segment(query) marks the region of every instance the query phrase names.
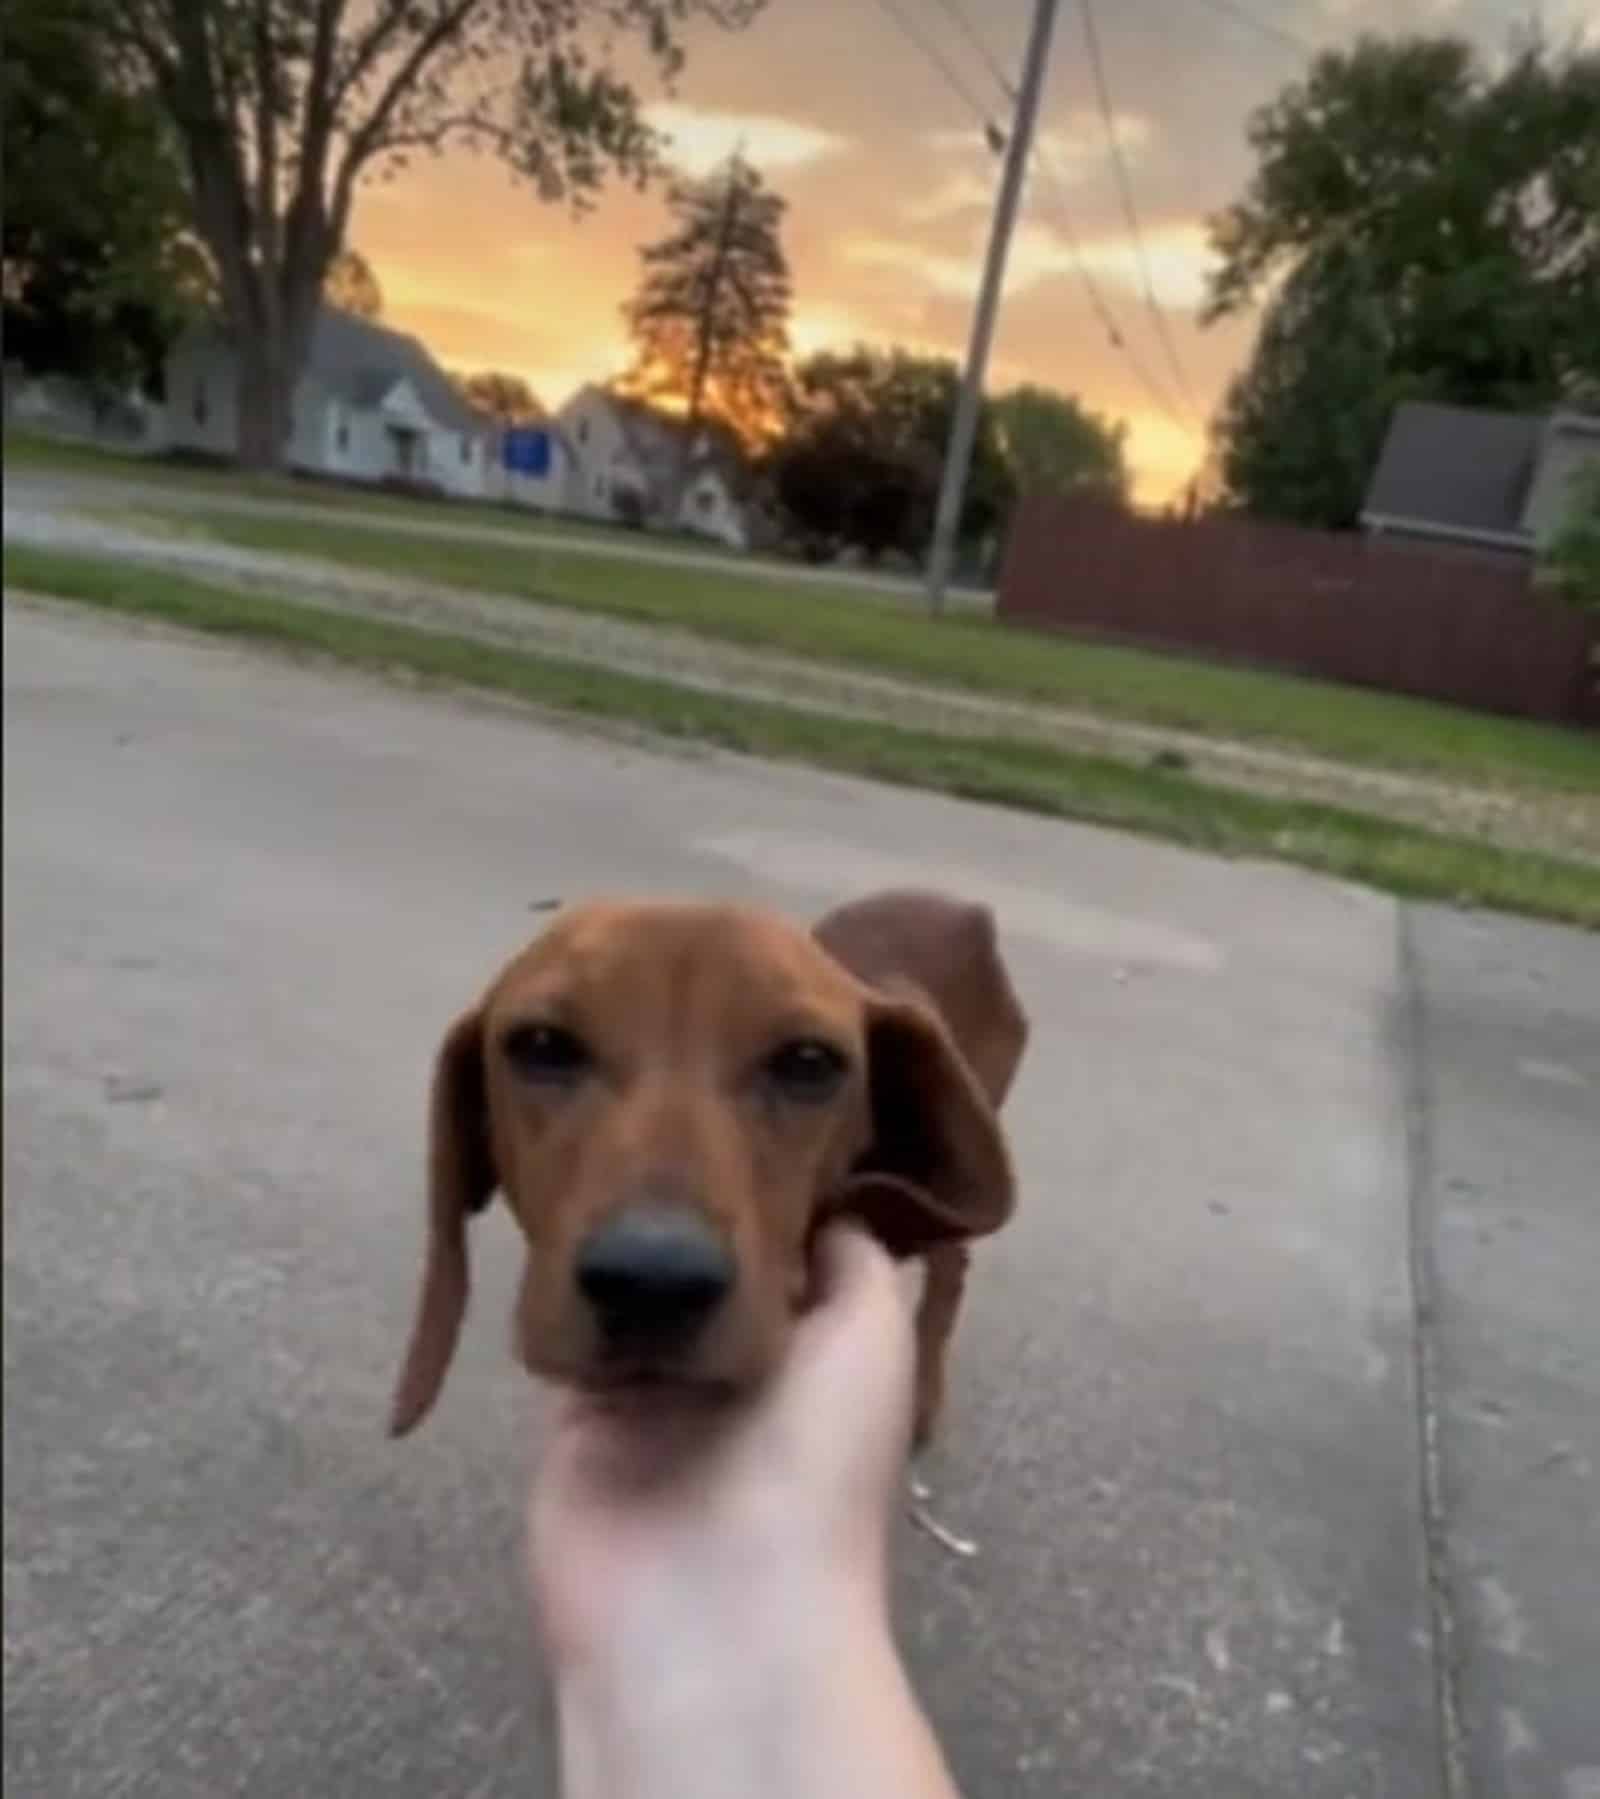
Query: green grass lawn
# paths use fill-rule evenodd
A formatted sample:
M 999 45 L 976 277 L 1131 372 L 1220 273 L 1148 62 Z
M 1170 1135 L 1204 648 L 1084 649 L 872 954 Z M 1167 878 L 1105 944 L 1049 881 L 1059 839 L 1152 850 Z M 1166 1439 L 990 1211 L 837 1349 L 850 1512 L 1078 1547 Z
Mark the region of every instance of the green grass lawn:
M 590 610 L 850 667 L 995 696 L 1080 708 L 1111 717 L 1265 742 L 1358 764 L 1432 774 L 1471 784 L 1509 784 L 1600 794 L 1600 739 L 1595 734 L 1469 712 L 1406 697 L 1137 650 L 1021 631 L 971 616 L 931 621 L 904 608 L 804 580 L 669 566 L 424 536 L 389 537 L 320 522 L 187 511 L 185 520 L 223 542 L 259 550 L 294 552 L 376 571 Z
M 363 568 L 575 607 L 888 675 L 1000 697 L 1080 708 L 1105 716 L 1259 742 L 1374 767 L 1429 774 L 1469 783 L 1600 793 L 1600 738 L 1596 734 L 1483 715 L 1399 696 L 1153 652 L 1013 630 L 968 613 L 932 624 L 900 601 L 811 579 L 803 572 L 757 574 L 730 557 L 727 572 L 580 554 L 532 543 L 526 548 L 409 530 L 402 536 L 381 530 L 387 519 L 522 528 L 604 544 L 637 545 L 633 536 L 495 507 L 425 502 L 274 477 L 253 478 L 122 456 L 19 434 L 7 434 L 7 463 L 144 479 L 183 495 L 182 527 L 240 547 L 300 553 Z M 340 507 L 349 522 L 227 512 L 203 504 L 212 494 Z M 651 539 L 651 548 L 677 548 L 671 540 Z
M 1379 886 L 1395 893 L 1476 903 L 1600 928 L 1600 871 L 1551 857 L 1514 853 L 1325 806 L 1266 799 L 1209 786 L 1184 776 L 1006 739 L 964 740 L 684 689 L 674 685 L 228 590 L 189 578 L 106 559 L 18 546 L 7 552 L 7 579 L 16 586 L 222 636 L 314 653 L 363 668 L 395 670 L 508 695 L 566 714 L 637 725 L 662 734 L 1129 829 L 1223 854 L 1267 856 Z
M 393 519 L 421 525 L 433 519 L 452 526 L 476 524 L 488 530 L 524 531 L 538 535 L 567 535 L 598 542 L 629 541 L 633 535 L 615 526 L 532 511 L 528 507 L 387 492 L 286 475 L 250 475 L 226 466 L 211 467 L 64 441 L 24 430 L 8 430 L 3 441 L 6 467 L 141 483 L 200 499 L 237 498 L 331 509 L 348 515 L 351 522 L 378 529 Z M 706 554 L 724 553 L 717 544 L 658 537 L 650 541 L 664 550 Z

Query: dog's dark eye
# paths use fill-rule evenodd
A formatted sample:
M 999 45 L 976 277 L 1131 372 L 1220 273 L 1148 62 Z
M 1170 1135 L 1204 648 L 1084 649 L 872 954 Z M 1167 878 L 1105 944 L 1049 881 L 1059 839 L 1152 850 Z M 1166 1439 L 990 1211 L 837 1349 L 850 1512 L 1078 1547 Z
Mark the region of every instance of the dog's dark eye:
M 819 1101 L 830 1097 L 838 1088 L 848 1068 L 847 1058 L 830 1044 L 814 1039 L 796 1039 L 781 1046 L 768 1057 L 764 1066 L 766 1076 L 785 1096 L 799 1100 Z
M 519 1074 L 526 1079 L 554 1083 L 573 1082 L 590 1067 L 591 1057 L 583 1042 L 572 1032 L 560 1026 L 540 1023 L 528 1023 L 515 1026 L 507 1032 L 502 1045 L 505 1056 Z

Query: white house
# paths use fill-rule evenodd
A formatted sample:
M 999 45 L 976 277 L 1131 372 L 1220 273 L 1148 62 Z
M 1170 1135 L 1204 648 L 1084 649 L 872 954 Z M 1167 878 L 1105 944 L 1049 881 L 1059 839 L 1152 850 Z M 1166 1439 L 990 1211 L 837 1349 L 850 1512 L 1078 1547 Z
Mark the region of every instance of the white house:
M 546 434 L 546 458 L 539 470 L 510 466 L 504 448 L 513 428 L 497 427 L 490 446 L 484 489 L 484 498 L 556 514 L 576 509 L 573 498 L 581 484 L 575 451 L 559 425 L 546 415 L 518 428 Z
M 589 384 L 572 396 L 561 409 L 557 420 L 571 458 L 563 509 L 593 518 L 679 529 L 741 549 L 748 547 L 751 530 L 738 495 L 738 456 L 713 430 L 701 429 L 692 448 L 682 495 L 674 517 L 667 518 L 683 452 L 683 424 L 639 402 Z
M 29 375 L 19 367 L 7 364 L 3 368 L 4 418 L 7 426 L 21 426 L 48 435 L 134 453 L 158 451 L 164 444 L 164 409 L 134 388 L 115 393 L 79 378 L 55 375 Z
M 328 477 L 370 482 L 396 480 L 434 487 L 462 497 L 484 497 L 495 438 L 419 341 L 326 306 L 317 314 L 304 371 L 294 393 L 286 461 L 291 468 Z M 234 348 L 222 327 L 210 324 L 185 335 L 166 365 L 167 447 L 233 457 L 238 451 L 238 371 Z

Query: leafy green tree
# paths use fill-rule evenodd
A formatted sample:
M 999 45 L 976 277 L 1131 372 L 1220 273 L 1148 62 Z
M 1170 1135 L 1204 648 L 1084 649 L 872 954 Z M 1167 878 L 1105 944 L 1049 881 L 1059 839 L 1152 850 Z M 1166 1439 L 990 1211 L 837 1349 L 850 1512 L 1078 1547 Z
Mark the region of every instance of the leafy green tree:
M 241 457 L 250 466 L 276 465 L 287 437 L 290 397 L 302 369 L 325 273 L 344 244 L 358 182 L 402 170 L 411 156 L 452 146 L 492 155 L 545 198 L 585 207 L 612 172 L 643 182 L 659 167 L 659 141 L 642 117 L 639 95 L 612 58 L 633 51 L 669 78 L 683 65 L 683 28 L 696 17 L 734 28 L 754 17 L 762 0 L 361 0 L 93 0 L 97 62 L 157 101 L 182 149 L 192 226 L 215 268 L 221 307 L 240 355 Z
M 829 551 L 854 546 L 872 561 L 892 550 L 919 560 L 927 546 L 961 374 L 953 361 L 859 346 L 848 352 L 820 352 L 796 368 L 791 425 L 771 458 L 770 474 L 778 505 L 801 534 Z M 993 403 L 981 409 L 959 535 L 969 550 L 994 534 L 1015 498 Z
M 1463 405 L 1535 410 L 1571 396 L 1600 371 L 1600 52 L 1579 49 L 1558 56 L 1536 40 L 1523 45 L 1499 74 L 1485 68 L 1469 44 L 1449 38 L 1366 39 L 1349 51 L 1327 53 L 1251 122 L 1257 169 L 1244 198 L 1210 222 L 1216 264 L 1206 316 L 1215 320 L 1269 299 L 1253 361 L 1233 387 L 1218 422 L 1221 459 L 1232 501 L 1264 514 L 1335 527 L 1354 521 L 1395 400 L 1415 395 Z
M 497 371 L 483 371 L 452 377 L 463 398 L 482 417 L 501 425 L 522 425 L 543 418 L 544 410 L 526 380 L 518 375 Z
M 98 388 L 157 387 L 166 350 L 183 321 L 197 273 L 193 247 L 184 241 L 185 199 L 175 142 L 158 107 L 115 82 L 97 56 L 98 17 L 88 0 L 5 0 L 0 20 L 6 50 L 0 65 L 0 125 L 3 129 L 3 330 L 6 353 L 31 371 L 73 375 Z
M 1108 422 L 1083 406 L 1076 398 L 1026 383 L 997 398 L 993 408 L 1011 475 L 1020 493 L 1062 493 L 1088 489 L 1122 501 L 1127 496 L 1129 477 L 1124 454 L 1126 431 L 1124 424 Z
M 1541 562 L 1541 580 L 1581 610 L 1600 615 L 1600 459 L 1583 467 L 1573 479 L 1567 511 Z
M 1429 384 L 1392 369 L 1382 300 L 1372 292 L 1364 265 L 1336 250 L 1309 260 L 1289 275 L 1266 309 L 1250 365 L 1229 387 L 1214 430 L 1223 494 L 1260 515 L 1335 529 L 1354 528 L 1374 461 L 1396 402 L 1429 393 Z
M 634 364 L 618 384 L 619 391 L 653 405 L 683 412 L 689 426 L 683 436 L 686 454 L 702 418 L 729 428 L 747 450 L 766 442 L 781 424 L 785 389 L 791 283 L 780 234 L 786 202 L 766 188 L 759 173 L 737 153 L 707 180 L 674 183 L 668 202 L 675 224 L 665 237 L 641 249 L 642 275 L 639 289 L 622 309 L 635 349 Z
M 382 289 L 375 272 L 363 254 L 355 248 L 344 248 L 331 259 L 323 279 L 322 296 L 325 303 L 339 310 L 369 322 L 377 322 L 383 317 L 384 305 Z

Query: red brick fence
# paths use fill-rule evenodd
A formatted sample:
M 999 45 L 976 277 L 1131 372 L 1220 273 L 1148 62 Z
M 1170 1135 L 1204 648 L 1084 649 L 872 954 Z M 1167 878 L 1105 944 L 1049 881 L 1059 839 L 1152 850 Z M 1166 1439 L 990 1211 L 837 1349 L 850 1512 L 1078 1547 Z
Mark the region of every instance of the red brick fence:
M 1600 628 L 1533 586 L 1526 560 L 1511 555 L 1218 518 L 1189 522 L 1142 519 L 1088 500 L 1036 497 L 1023 501 L 1014 520 L 1000 581 L 998 611 L 1002 621 L 1245 662 L 1477 708 L 1565 723 L 1600 724 Z

